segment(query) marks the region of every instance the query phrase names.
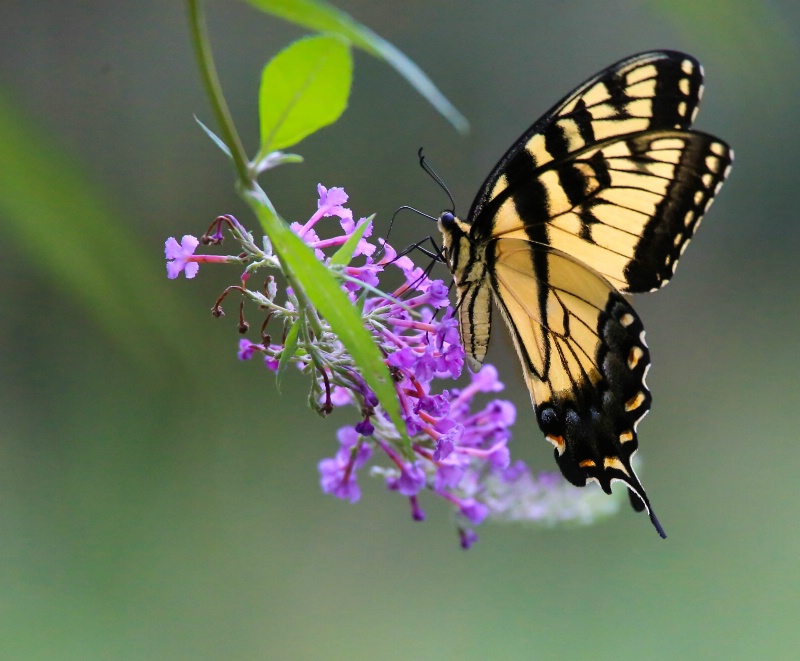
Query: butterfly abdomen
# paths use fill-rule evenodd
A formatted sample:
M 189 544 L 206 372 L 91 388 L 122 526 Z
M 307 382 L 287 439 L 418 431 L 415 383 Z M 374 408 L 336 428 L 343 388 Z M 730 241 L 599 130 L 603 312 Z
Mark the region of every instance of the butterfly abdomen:
M 449 212 L 445 212 L 440 217 L 438 223 L 443 236 L 444 252 L 450 269 L 454 276 L 457 290 L 457 308 L 461 341 L 465 351 L 467 364 L 472 371 L 478 371 L 486 355 L 491 329 L 491 290 L 485 286 L 488 276 L 484 247 L 471 240 L 468 235 L 469 225 Z

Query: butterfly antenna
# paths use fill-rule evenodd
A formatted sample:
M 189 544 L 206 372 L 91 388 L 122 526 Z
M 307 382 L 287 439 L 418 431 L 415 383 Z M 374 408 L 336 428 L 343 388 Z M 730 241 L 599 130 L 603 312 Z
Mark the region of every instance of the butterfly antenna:
M 419 148 L 418 153 L 419 161 L 422 168 L 443 190 L 449 198 L 451 207 L 449 210 L 451 213 L 455 213 L 455 204 L 452 196 L 449 190 L 441 178 L 432 168 L 427 162 L 423 153 L 423 148 Z
M 386 235 L 385 239 L 379 239 L 380 243 L 380 249 L 373 259 L 377 260 L 385 251 L 385 246 L 391 233 L 396 216 L 403 210 L 408 210 L 436 222 L 439 219 L 410 206 L 405 205 L 397 208 L 391 219 Z M 410 250 L 408 248 L 397 256 L 399 257 L 405 255 Z

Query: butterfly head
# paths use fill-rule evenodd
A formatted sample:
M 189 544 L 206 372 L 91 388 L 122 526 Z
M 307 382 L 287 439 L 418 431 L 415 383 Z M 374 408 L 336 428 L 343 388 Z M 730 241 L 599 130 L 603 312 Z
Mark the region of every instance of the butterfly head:
M 438 225 L 439 229 L 446 240 L 458 233 L 458 222 L 456 216 L 450 211 L 443 211 L 438 218 Z
M 454 214 L 453 210 L 445 210 L 438 216 L 438 226 L 442 234 L 446 237 L 460 238 L 462 236 L 469 235 L 471 226 Z
M 459 254 L 463 253 L 464 258 L 472 253 L 469 235 L 470 231 L 470 225 L 459 218 L 450 210 L 446 210 L 439 215 L 437 224 L 442 236 L 443 246 L 445 255 L 452 271 L 456 273 L 458 264 L 465 261 L 459 259 Z

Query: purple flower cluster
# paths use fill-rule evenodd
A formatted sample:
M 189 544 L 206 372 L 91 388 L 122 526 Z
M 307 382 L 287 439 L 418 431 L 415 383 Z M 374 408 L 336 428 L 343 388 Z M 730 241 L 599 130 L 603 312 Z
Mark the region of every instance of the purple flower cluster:
M 174 238 L 167 241 L 168 275 L 173 279 L 183 270 L 189 278 L 196 276 L 199 262 L 234 262 L 248 264 L 240 284 L 227 289 L 214 308 L 221 314 L 220 302 L 231 291 L 237 291 L 267 312 L 259 342 L 240 339 L 238 356 L 242 361 L 262 353 L 267 368 L 277 371 L 284 357 L 312 376 L 311 400 L 324 415 L 337 406 L 353 405 L 362 412 L 359 423 L 338 430 L 339 449 L 333 457 L 319 461 L 321 490 L 354 503 L 360 498 L 359 471 L 371 463 L 371 474 L 383 476 L 387 488 L 407 498 L 415 521 L 426 518 L 419 499 L 427 492 L 448 502 L 453 507 L 462 547 L 467 548 L 478 539 L 473 529 L 487 519 L 549 523 L 564 521 L 586 522 L 616 508 L 616 499 L 596 498 L 591 489 L 575 489 L 551 472 L 535 478 L 521 461 L 511 465 L 508 444 L 516 414 L 513 404 L 489 396 L 504 389 L 493 366 L 487 365 L 458 387 L 466 356 L 460 344 L 457 322 L 449 305 L 448 288 L 441 280 L 432 280 L 406 255 L 400 256 L 388 243 L 371 244 L 371 219 L 354 220 L 344 189 L 319 187 L 318 209 L 305 224 L 293 223 L 290 228 L 311 247 L 322 262 L 331 264 L 326 250 L 343 245 L 354 232 L 365 226 L 350 264 L 335 271 L 352 301 L 362 298 L 363 321 L 381 348 L 392 376 L 413 452 L 413 457 L 339 341 L 323 321 L 310 343 L 296 333 L 291 356 L 285 357 L 288 333 L 298 320 L 299 303 L 289 287 L 281 304 L 275 278 L 269 277 L 261 292 L 246 287 L 257 266 L 280 267 L 266 240 L 261 249 L 233 216 L 221 216 L 203 238 L 203 243 L 220 243 L 225 225 L 244 250 L 239 255 L 226 257 L 194 255 L 198 240 L 186 235 L 180 245 Z M 382 272 L 390 267 L 402 273 L 403 283 L 389 295 L 377 290 Z M 316 230 L 319 221 L 337 217 L 343 234 L 322 240 Z M 271 319 L 283 326 L 281 341 L 273 340 L 265 331 Z M 248 328 L 240 308 L 240 330 Z

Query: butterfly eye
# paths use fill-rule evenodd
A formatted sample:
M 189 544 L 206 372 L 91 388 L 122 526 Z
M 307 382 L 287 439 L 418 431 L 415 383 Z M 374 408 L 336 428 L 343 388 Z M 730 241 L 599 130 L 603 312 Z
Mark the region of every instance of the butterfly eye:
M 446 228 L 452 227 L 455 223 L 455 218 L 452 212 L 446 211 L 440 215 L 439 219 L 443 226 Z

